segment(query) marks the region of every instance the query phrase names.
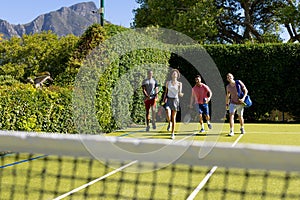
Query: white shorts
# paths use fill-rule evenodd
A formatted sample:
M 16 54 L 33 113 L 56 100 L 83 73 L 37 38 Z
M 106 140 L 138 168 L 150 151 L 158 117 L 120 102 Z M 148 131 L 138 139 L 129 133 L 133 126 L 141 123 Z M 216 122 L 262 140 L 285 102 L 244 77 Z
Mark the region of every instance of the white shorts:
M 230 103 L 229 108 L 229 113 L 231 114 L 233 113 L 234 114 L 236 110 L 238 112 L 236 113 L 240 116 L 243 116 L 244 109 L 244 105 L 242 104 L 234 104 Z

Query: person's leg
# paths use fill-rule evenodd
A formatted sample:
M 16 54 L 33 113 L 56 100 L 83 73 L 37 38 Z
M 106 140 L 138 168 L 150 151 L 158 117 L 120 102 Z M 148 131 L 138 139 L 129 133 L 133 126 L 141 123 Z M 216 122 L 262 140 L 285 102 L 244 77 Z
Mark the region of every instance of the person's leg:
M 171 120 L 171 111 L 169 107 L 167 107 L 166 110 L 166 116 L 167 122 L 170 122 Z
M 177 111 L 173 110 L 171 112 L 171 117 L 172 127 L 171 128 L 173 134 L 174 132 L 176 120 L 176 112 Z
M 244 126 L 244 120 L 243 116 L 244 106 L 240 105 L 239 106 L 237 110 L 238 116 L 238 117 L 240 124 L 240 128 L 241 134 L 244 134 L 245 133 Z
M 212 126 L 210 122 L 210 115 L 205 115 L 207 125 L 209 129 L 212 129 Z
M 210 124 L 210 120 L 209 109 L 208 104 L 204 104 L 203 114 L 205 115 L 206 120 L 208 128 L 211 129 L 212 127 L 211 122 Z
M 236 109 L 236 105 L 234 104 L 230 104 L 229 107 L 229 117 L 230 131 L 229 136 L 233 136 L 234 134 L 234 117 Z
M 199 121 L 200 125 L 201 129 L 200 127 L 200 132 L 204 132 L 205 131 L 204 128 L 203 119 L 202 114 L 199 114 Z
M 240 122 L 240 128 L 242 135 L 244 132 L 244 120 L 243 116 L 238 115 L 238 118 Z
M 238 120 L 239 118 L 241 129 L 244 125 L 244 120 L 243 116 L 239 115 L 238 116 Z
M 171 111 L 169 107 L 166 107 L 166 117 L 168 124 L 167 131 L 170 131 L 171 123 L 170 125 L 171 121 Z
M 149 131 L 150 129 L 150 124 L 149 126 L 150 122 L 150 105 L 148 100 L 146 101 L 145 102 L 146 116 L 146 131 Z
M 166 103 L 166 115 L 168 123 L 167 131 L 170 131 L 172 120 L 172 110 L 174 106 L 173 107 L 174 103 L 174 100 L 173 99 L 169 99 L 169 97 Z
M 230 131 L 230 132 L 234 132 L 234 113 L 230 113 L 229 117 Z
M 152 113 L 152 125 L 153 129 L 156 129 L 156 104 L 154 99 L 153 102 L 153 103 L 151 107 Z
M 203 104 L 197 104 L 198 108 L 198 110 L 197 110 L 199 114 L 199 118 L 200 128 L 200 132 L 204 132 L 205 130 L 204 129 L 203 118 L 202 113 L 203 115 Z
M 149 131 L 150 129 L 150 124 L 149 126 L 150 122 L 150 113 L 148 109 L 146 112 L 146 127 L 147 125 L 146 130 Z
M 177 111 L 173 110 L 171 112 L 171 120 L 172 124 L 171 131 L 172 136 L 171 137 L 173 140 L 175 137 L 175 132 L 176 118 Z

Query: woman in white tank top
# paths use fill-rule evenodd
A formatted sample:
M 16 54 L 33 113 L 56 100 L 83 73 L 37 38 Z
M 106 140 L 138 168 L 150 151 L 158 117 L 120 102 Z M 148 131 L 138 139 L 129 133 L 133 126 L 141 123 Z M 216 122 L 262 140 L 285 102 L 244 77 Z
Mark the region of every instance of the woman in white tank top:
M 171 126 L 171 130 L 172 136 L 171 134 L 171 139 L 175 139 L 175 136 L 174 131 L 175 133 L 176 117 L 177 111 L 179 111 L 179 97 L 181 97 L 183 96 L 182 89 L 182 83 L 177 80 L 180 76 L 180 74 L 178 70 L 176 69 L 174 69 L 171 71 L 172 79 L 173 80 L 167 81 L 166 86 L 167 91 L 164 99 L 167 105 L 166 108 L 167 116 L 168 126 L 167 130 L 169 131 Z M 167 113 L 172 112 L 169 114 Z
M 167 94 L 169 98 L 177 98 L 178 100 L 179 86 L 180 82 L 176 81 L 175 82 L 173 81 L 168 81 L 168 88 L 167 86 L 168 90 L 168 94 Z

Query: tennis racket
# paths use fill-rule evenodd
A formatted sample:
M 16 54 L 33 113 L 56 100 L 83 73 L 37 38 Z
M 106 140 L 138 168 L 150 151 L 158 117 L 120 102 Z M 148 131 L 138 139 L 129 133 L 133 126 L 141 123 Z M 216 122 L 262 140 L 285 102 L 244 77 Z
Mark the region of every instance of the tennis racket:
M 150 97 L 154 97 L 161 92 L 162 92 L 162 87 L 159 83 L 157 86 L 152 89 L 150 93 Z M 158 88 L 158 90 L 156 93 L 156 88 Z

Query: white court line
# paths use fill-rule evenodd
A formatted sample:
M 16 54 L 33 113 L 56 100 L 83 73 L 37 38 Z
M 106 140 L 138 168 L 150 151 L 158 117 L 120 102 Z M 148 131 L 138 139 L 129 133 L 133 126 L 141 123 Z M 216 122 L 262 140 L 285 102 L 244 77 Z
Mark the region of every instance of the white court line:
M 77 188 L 73 189 L 73 190 L 58 197 L 53 200 L 59 200 L 64 198 L 74 193 L 79 191 L 80 190 L 89 186 L 101 180 L 106 178 L 111 175 L 112 175 L 136 163 L 138 161 L 136 160 L 134 161 L 133 161 L 107 174 L 92 181 Z
M 288 134 L 295 135 L 293 134 L 298 135 L 300 134 L 300 132 L 294 132 L 296 131 L 291 132 L 285 131 L 269 132 L 263 131 L 265 132 L 259 131 L 261 132 L 252 132 L 250 133 L 261 134 Z
M 54 200 L 60 200 L 68 196 L 85 188 L 95 183 L 108 177 L 109 176 L 114 174 L 136 163 L 138 161 L 136 160 L 131 162 L 130 163 L 123 166 L 107 174 L 92 181 L 77 188 L 73 189 L 73 190 L 53 199 Z M 179 142 L 193 136 L 197 134 L 195 131 L 194 133 L 181 139 L 182 140 L 174 140 L 174 142 Z
M 217 170 L 218 166 L 213 166 L 212 168 L 207 174 L 204 178 L 195 189 L 189 196 L 187 199 L 188 200 L 193 200 L 200 191 L 205 185 L 210 178 L 216 170 Z M 245 134 L 241 134 L 235 141 L 231 146 L 234 147 L 242 137 Z

